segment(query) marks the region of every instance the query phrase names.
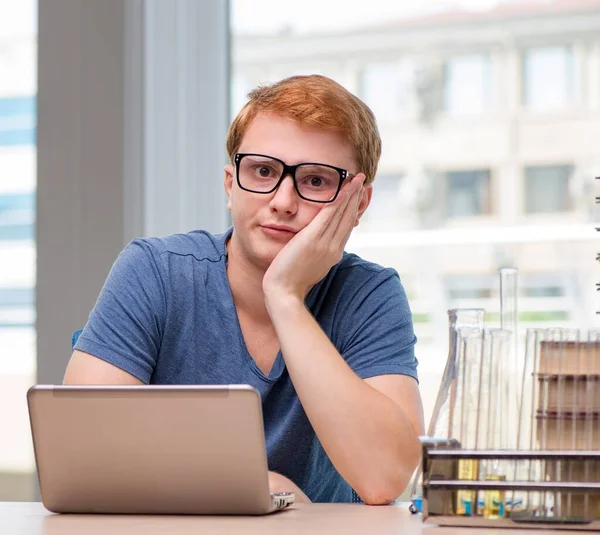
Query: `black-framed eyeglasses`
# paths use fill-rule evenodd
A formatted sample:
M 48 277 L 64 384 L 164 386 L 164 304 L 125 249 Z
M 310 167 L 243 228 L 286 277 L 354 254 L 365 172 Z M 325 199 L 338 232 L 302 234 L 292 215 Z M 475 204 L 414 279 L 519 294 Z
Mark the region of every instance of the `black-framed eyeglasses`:
M 240 188 L 253 193 L 268 194 L 276 190 L 287 175 L 291 176 L 297 193 L 304 200 L 321 203 L 331 203 L 336 199 L 344 181 L 352 176 L 347 170 L 326 164 L 307 162 L 294 165 L 288 165 L 280 159 L 266 155 L 250 153 L 237 153 L 234 158 L 237 182 Z

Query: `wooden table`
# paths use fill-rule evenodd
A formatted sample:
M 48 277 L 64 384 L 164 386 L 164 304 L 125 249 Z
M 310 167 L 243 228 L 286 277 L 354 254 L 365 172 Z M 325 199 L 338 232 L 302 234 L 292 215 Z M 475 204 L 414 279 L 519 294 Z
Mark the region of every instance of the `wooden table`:
M 373 507 L 351 504 L 326 504 L 294 505 L 290 509 L 270 515 L 258 517 L 208 516 L 60 515 L 51 514 L 39 503 L 0 502 L 0 534 L 5 535 L 125 535 L 227 534 L 294 535 L 298 534 L 389 535 L 458 535 L 467 533 L 471 535 L 524 535 L 560 534 L 565 532 L 518 529 L 442 528 L 423 524 L 421 515 L 412 515 L 408 510 L 408 503 L 394 506 Z

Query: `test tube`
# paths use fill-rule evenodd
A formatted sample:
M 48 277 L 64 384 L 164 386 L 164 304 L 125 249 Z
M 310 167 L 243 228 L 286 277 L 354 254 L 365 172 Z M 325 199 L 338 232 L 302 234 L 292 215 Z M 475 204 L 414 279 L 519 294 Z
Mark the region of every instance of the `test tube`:
M 499 269 L 500 279 L 500 325 L 501 329 L 513 332 L 512 341 L 506 349 L 507 368 L 509 379 L 508 386 L 509 384 L 508 400 L 516 400 L 516 405 L 510 404 L 516 408 L 514 409 L 507 407 L 509 421 L 517 421 L 517 427 L 516 436 L 512 437 L 510 441 L 506 446 L 514 450 L 519 442 L 521 430 L 521 422 L 519 421 L 521 392 L 518 387 L 519 383 L 517 379 L 520 366 L 518 366 L 518 299 L 517 295 L 518 287 L 518 269 L 513 267 L 504 267 Z
M 459 427 L 459 440 L 464 448 L 472 449 L 477 447 L 477 409 L 479 390 L 479 371 L 482 337 L 482 329 L 470 327 L 460 327 L 459 332 L 458 377 L 458 391 L 457 408 L 461 408 L 456 415 L 456 423 Z M 473 490 L 458 490 L 456 497 L 456 514 L 468 516 L 478 514 L 478 507 L 477 492 Z M 458 463 L 458 479 L 469 480 L 479 480 L 479 461 L 474 459 L 460 459 Z
M 521 441 L 518 445 L 518 449 L 532 450 L 537 449 L 538 443 L 542 438 L 543 434 L 538 432 L 539 424 L 539 410 L 542 410 L 543 385 L 539 370 L 539 364 L 540 342 L 543 338 L 545 330 L 529 328 L 526 333 L 524 376 L 529 383 L 529 389 L 523 391 L 521 410 L 522 433 L 520 437 Z M 539 507 L 544 504 L 540 502 L 540 496 L 538 492 L 527 491 L 524 509 L 534 515 L 539 513 Z M 532 482 L 541 480 L 540 462 L 528 461 L 527 468 L 526 480 Z
M 500 329 L 489 329 L 486 333 L 487 337 L 485 346 L 486 352 L 489 351 L 486 372 L 488 376 L 487 406 L 488 412 L 486 446 L 491 449 L 505 449 L 507 442 L 507 432 L 508 428 L 506 416 L 507 393 L 506 388 L 507 375 L 506 370 L 506 351 L 512 332 Z M 484 518 L 501 518 L 505 516 L 506 510 L 505 492 L 498 490 L 486 490 L 484 494 Z M 506 463 L 495 459 L 488 462 L 485 476 L 486 480 L 502 481 L 507 479 Z

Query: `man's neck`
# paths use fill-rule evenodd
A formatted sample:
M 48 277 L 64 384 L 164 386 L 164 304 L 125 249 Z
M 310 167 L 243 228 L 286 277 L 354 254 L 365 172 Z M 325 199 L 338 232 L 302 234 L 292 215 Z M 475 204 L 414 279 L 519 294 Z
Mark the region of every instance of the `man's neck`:
M 262 284 L 263 278 L 265 273 L 264 269 L 247 261 L 245 257 L 239 250 L 233 237 L 226 244 L 228 255 L 227 274 L 234 301 L 238 314 L 241 312 L 251 316 L 256 321 L 260 323 L 270 323 L 270 319 L 265 305 Z

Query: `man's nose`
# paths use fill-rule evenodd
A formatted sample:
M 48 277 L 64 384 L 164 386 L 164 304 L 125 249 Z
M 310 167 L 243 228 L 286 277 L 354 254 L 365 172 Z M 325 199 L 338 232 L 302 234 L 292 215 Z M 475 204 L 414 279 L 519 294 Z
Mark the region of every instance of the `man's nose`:
M 292 213 L 296 212 L 299 199 L 299 197 L 295 189 L 292 177 L 288 174 L 283 179 L 270 202 L 271 208 L 277 211 Z

